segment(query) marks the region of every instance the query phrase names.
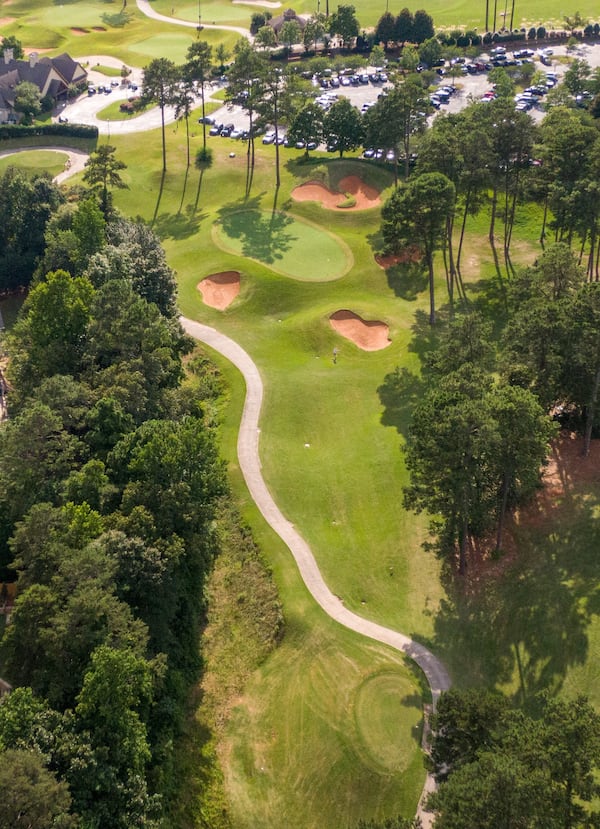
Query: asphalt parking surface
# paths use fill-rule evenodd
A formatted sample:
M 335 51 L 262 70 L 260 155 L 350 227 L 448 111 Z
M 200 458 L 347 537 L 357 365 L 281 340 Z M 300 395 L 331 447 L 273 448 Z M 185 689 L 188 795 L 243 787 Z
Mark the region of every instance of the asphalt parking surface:
M 160 110 L 155 108 L 136 117 L 120 121 L 102 121 L 95 116 L 113 100 L 125 100 L 138 94 L 142 84 L 143 70 L 134 67 L 127 80 L 137 84 L 138 92 L 129 90 L 126 85 L 115 87 L 109 94 L 83 95 L 75 101 L 67 104 L 57 115 L 68 118 L 69 122 L 96 125 L 101 134 L 111 136 L 160 128 L 161 122 Z M 472 99 L 480 99 L 491 86 L 486 73 L 474 75 L 465 75 L 453 80 L 458 92 L 451 96 L 449 103 L 441 106 L 439 112 L 458 112 Z M 363 105 L 375 102 L 382 91 L 391 85 L 387 83 L 363 84 L 356 86 L 344 86 L 334 89 L 317 89 L 317 94 L 329 93 L 347 97 L 357 108 L 362 109 Z M 248 129 L 248 116 L 240 106 L 223 105 L 212 115 L 218 123 L 233 124 L 236 129 Z M 93 69 L 98 64 L 121 66 L 118 60 L 101 56 L 89 56 L 78 60 L 89 64 L 89 79 L 92 83 L 106 86 L 112 79 Z M 592 68 L 600 67 L 600 44 L 582 44 L 569 54 L 575 57 L 586 60 Z M 557 59 L 567 54 L 566 46 L 555 46 L 550 65 L 545 66 L 536 60 L 536 67 L 545 71 L 554 71 L 560 79 L 567 67 Z M 544 114 L 543 109 L 537 105 L 528 113 L 536 120 L 541 120 Z M 173 108 L 167 107 L 165 111 L 165 122 L 172 123 L 175 119 Z M 447 76 L 438 78 L 437 86 L 453 85 L 452 79 Z M 374 73 L 374 68 L 367 68 L 367 74 Z M 430 117 L 433 121 L 437 112 Z M 206 100 L 210 100 L 210 91 Z

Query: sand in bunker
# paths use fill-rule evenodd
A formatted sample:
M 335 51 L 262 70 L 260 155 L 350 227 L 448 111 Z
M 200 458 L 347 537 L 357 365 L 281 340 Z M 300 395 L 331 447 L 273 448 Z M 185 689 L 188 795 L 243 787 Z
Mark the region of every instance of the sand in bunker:
M 330 323 L 334 330 L 342 336 L 350 340 L 360 348 L 366 351 L 380 350 L 390 345 L 389 332 L 389 326 L 381 321 L 371 321 L 365 320 L 350 310 L 338 310 L 329 317 Z
M 237 271 L 228 271 L 210 275 L 201 281 L 197 287 L 201 294 L 205 304 L 218 310 L 225 310 L 240 292 L 240 273 Z
M 317 201 L 327 208 L 345 210 L 362 210 L 378 206 L 381 202 L 379 192 L 373 187 L 366 184 L 357 176 L 347 176 L 339 182 L 339 191 L 335 192 L 318 182 L 309 182 L 296 187 L 292 192 L 292 197 L 298 201 Z M 350 194 L 355 200 L 355 205 L 351 207 L 339 207 L 345 202 L 346 194 Z

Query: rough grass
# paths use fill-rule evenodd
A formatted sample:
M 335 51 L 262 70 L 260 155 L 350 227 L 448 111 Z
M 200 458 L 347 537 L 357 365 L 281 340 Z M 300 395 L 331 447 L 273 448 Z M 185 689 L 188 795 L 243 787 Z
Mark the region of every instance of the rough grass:
M 206 588 L 207 622 L 203 638 L 204 672 L 195 707 L 190 713 L 180 755 L 185 768 L 186 785 L 174 806 L 174 823 L 179 826 L 198 826 L 200 819 L 209 820 L 212 829 L 229 826 L 228 809 L 218 757 L 231 711 L 252 674 L 269 655 L 282 633 L 283 622 L 280 605 L 272 578 L 248 530 L 242 526 L 240 517 L 225 500 L 221 506 L 218 520 L 220 551 Z

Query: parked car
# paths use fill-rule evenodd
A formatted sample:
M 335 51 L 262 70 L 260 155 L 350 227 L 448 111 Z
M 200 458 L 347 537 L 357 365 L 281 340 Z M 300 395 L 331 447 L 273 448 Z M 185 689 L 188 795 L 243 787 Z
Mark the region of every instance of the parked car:
M 220 133 L 221 137 L 230 137 L 231 134 L 235 128 L 234 124 L 231 123 L 224 126 Z
M 243 130 L 241 129 L 234 129 L 231 133 L 229 137 L 233 139 L 241 139 L 243 135 Z
M 224 125 L 221 123 L 217 124 L 215 123 L 211 128 L 209 131 L 209 135 L 212 136 L 216 136 L 220 135 L 223 129 Z
M 213 125 L 216 123 L 215 118 L 209 115 L 205 116 L 198 119 L 198 123 L 201 124 L 203 123 L 209 125 Z
M 274 143 L 275 141 L 276 135 L 275 131 L 268 131 L 264 136 L 262 140 L 263 145 L 270 145 Z
M 375 154 L 375 149 L 373 148 L 368 148 L 364 150 L 363 157 L 367 159 L 371 159 L 374 158 Z

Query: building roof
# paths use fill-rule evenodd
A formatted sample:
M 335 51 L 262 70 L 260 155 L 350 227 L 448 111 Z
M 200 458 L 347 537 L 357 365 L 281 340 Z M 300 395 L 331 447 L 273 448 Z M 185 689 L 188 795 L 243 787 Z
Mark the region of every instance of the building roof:
M 302 32 L 306 26 L 306 20 L 296 14 L 295 10 L 288 8 L 280 15 L 269 20 L 268 23 L 278 34 L 285 22 L 294 21 L 298 24 Z

